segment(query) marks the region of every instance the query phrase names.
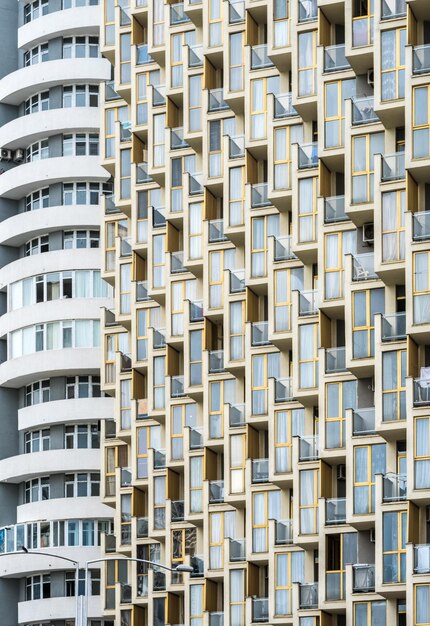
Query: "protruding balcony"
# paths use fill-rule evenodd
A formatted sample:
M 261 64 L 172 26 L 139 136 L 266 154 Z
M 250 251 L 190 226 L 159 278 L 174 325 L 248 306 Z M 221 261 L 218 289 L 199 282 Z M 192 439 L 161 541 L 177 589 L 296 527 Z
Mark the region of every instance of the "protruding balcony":
M 413 214 L 413 241 L 420 241 L 430 239 L 430 211 L 425 211 L 421 212 L 417 212 Z
M 213 350 L 209 352 L 209 373 L 219 373 L 224 372 L 224 350 Z
M 162 106 L 166 104 L 166 96 L 165 94 L 166 90 L 165 85 L 156 85 L 158 86 L 153 86 L 152 91 L 152 103 L 154 107 Z
M 318 582 L 312 583 L 303 583 L 299 585 L 299 609 L 314 609 L 318 607 Z
M 224 88 L 215 88 L 213 89 L 209 89 L 208 96 L 209 96 L 208 111 L 209 113 L 214 112 L 221 111 L 229 108 L 229 106 L 224 99 Z
M 120 251 L 121 257 L 127 257 L 131 256 L 132 252 L 131 237 L 121 237 L 120 240 Z
M 132 137 L 131 126 L 131 121 L 126 120 L 128 121 L 119 122 L 120 126 L 120 142 L 126 142 L 130 141 Z
M 324 72 L 332 72 L 339 71 L 347 69 L 351 67 L 345 55 L 345 44 L 337 44 L 339 45 L 326 46 L 324 50 Z
M 344 345 L 343 347 L 327 348 L 325 351 L 325 370 L 326 374 L 337 373 L 346 371 L 346 351 Z
M 123 604 L 129 604 L 131 603 L 132 595 L 132 589 L 131 585 L 121 583 L 120 586 L 120 603 Z
M 305 291 L 299 291 L 299 316 L 303 317 L 308 316 L 316 315 L 318 312 L 318 290 L 309 290 Z
M 271 67 L 274 65 L 272 61 L 268 55 L 268 44 L 262 44 L 258 45 L 251 46 L 251 70 L 255 70 L 260 69 Z
M 413 381 L 413 387 L 414 391 L 413 398 L 414 406 L 425 406 L 430 404 L 430 378 L 415 378 Z
M 158 449 L 154 449 L 154 469 L 156 470 L 165 469 L 166 465 L 166 454 L 165 450 Z
M 184 385 L 184 377 L 181 375 L 171 376 L 171 398 L 178 398 L 183 397 L 185 396 Z
M 189 427 L 189 444 L 190 450 L 195 450 L 203 448 L 203 429 L 200 427 Z
M 152 177 L 150 176 L 149 171 L 148 163 L 147 162 L 143 162 L 136 165 L 136 183 L 139 184 L 143 184 L 148 183 L 153 181 Z
M 241 23 L 245 21 L 245 0 L 228 0 L 229 20 L 229 24 L 234 24 Z
M 148 52 L 148 44 L 140 44 L 136 46 L 136 65 L 141 65 L 148 64 L 153 62 L 153 59 Z
M 209 504 L 213 504 L 220 503 L 224 502 L 224 480 L 210 480 L 209 483 Z
M 381 18 L 382 20 L 398 18 L 402 17 L 406 15 L 406 0 L 381 0 Z
M 274 260 L 279 261 L 292 260 L 297 258 L 292 249 L 292 238 L 289 234 L 285 236 L 275 236 L 274 239 L 275 250 L 274 251 Z
M 268 327 L 268 321 L 263 321 L 261 322 L 253 322 L 251 325 L 251 345 L 254 347 L 262 346 L 270 344 L 269 338 Z
M 166 330 L 164 329 L 155 329 L 154 327 L 153 332 L 153 348 L 156 349 L 161 349 L 165 348 L 166 344 Z
M 396 313 L 387 315 L 382 315 L 382 341 L 386 342 L 393 341 L 397 341 L 406 339 L 406 314 L 407 313 L 403 312 Z
M 353 592 L 356 593 L 360 592 L 365 593 L 373 592 L 375 589 L 375 564 L 354 564 L 353 567 Z
M 148 301 L 151 300 L 151 296 L 149 294 L 148 285 L 148 281 L 137 281 L 136 286 L 136 298 L 138 302 Z
M 120 481 L 121 487 L 127 487 L 131 486 L 132 482 L 132 477 L 131 468 L 121 468 L 120 471 Z
M 245 404 L 235 404 L 229 406 L 229 426 L 233 428 L 242 427 L 246 424 L 245 413 Z
M 224 235 L 224 219 L 215 219 L 213 220 L 209 220 L 208 225 L 208 243 L 216 243 L 228 241 L 228 237 Z
M 267 483 L 269 479 L 269 459 L 253 459 L 251 463 L 251 480 L 253 484 Z
M 284 94 L 274 95 L 274 119 L 282 119 L 290 117 L 297 116 L 298 114 L 292 104 L 292 95 L 293 94 L 289 93 Z
M 272 205 L 269 199 L 268 198 L 268 183 L 266 182 L 251 185 L 251 208 L 261 208 Z
M 191 21 L 187 14 L 184 11 L 184 4 L 182 1 L 181 3 L 171 4 L 170 7 L 170 26 L 174 26 L 186 23 Z
M 319 459 L 319 438 L 316 434 L 315 436 L 303 436 L 299 437 L 299 461 L 313 461 Z
M 414 546 L 414 573 L 421 574 L 430 573 L 430 544 L 421 544 Z
M 240 562 L 246 560 L 246 539 L 231 539 L 231 537 L 229 541 L 230 553 L 230 562 Z
M 174 522 L 180 522 L 184 521 L 184 501 L 182 500 L 172 500 L 171 503 L 171 521 Z
M 345 212 L 345 196 L 338 196 L 326 197 L 324 200 L 324 222 L 327 224 L 339 222 L 343 221 L 347 221 L 349 217 Z
M 313 143 L 303 144 L 298 146 L 298 165 L 299 169 L 306 169 L 313 168 L 318 166 L 318 146 L 317 142 L 311 142 Z
M 209 612 L 209 626 L 224 626 L 224 613 L 222 612 Z
M 152 215 L 153 227 L 153 228 L 157 229 L 160 228 L 164 228 L 166 225 L 166 209 L 161 207 L 153 207 Z
M 189 173 L 189 195 L 199 195 L 203 193 L 203 177 L 202 173 L 192 173 L 194 174 Z
M 330 499 L 326 499 L 326 525 L 335 525 L 342 524 L 346 523 L 346 498 L 332 498 Z
M 363 408 L 357 409 L 353 411 L 353 436 L 361 436 L 375 433 L 375 407 L 370 407 L 368 408 Z
M 269 602 L 268 598 L 257 598 L 253 597 L 252 600 L 252 623 L 264 623 L 269 621 Z
M 293 393 L 292 388 L 293 390 L 292 377 L 287 378 L 275 379 L 275 402 L 279 403 L 284 402 L 288 402 L 293 400 Z
M 189 310 L 190 322 L 200 322 L 204 320 L 203 309 L 203 302 L 204 301 L 201 300 L 197 301 L 190 301 L 189 306 L 190 306 Z
M 184 252 L 182 251 L 171 252 L 171 274 L 183 273 L 187 271 L 187 269 L 184 265 Z
M 170 145 L 172 150 L 183 149 L 190 146 L 184 138 L 184 132 L 183 127 L 178 127 L 171 129 L 171 141 Z
M 352 269 L 352 281 L 363 281 L 377 279 L 378 277 L 374 269 L 374 253 L 362 253 L 364 254 L 352 255 L 352 260 L 353 264 Z
M 275 520 L 275 545 L 289 545 L 293 543 L 293 522 L 290 518 L 290 520 Z
M 105 101 L 108 102 L 115 100 L 120 99 L 121 95 L 120 97 L 117 92 L 115 90 L 115 82 L 114 80 L 110 80 L 105 83 Z
M 203 47 L 201 43 L 197 45 L 188 45 L 188 67 L 190 68 L 203 67 L 203 57 L 204 59 L 203 51 Z
M 231 294 L 244 292 L 246 287 L 245 282 L 245 271 L 243 268 L 238 270 L 230 270 L 229 290 Z
M 240 158 L 244 157 L 245 153 L 245 139 L 244 135 L 239 135 L 237 136 L 229 136 L 228 140 L 229 144 L 229 159 L 233 159 Z
M 355 126 L 372 123 L 378 122 L 380 120 L 374 110 L 374 96 L 367 96 L 361 97 L 353 96 L 352 99 L 352 125 Z
M 430 44 L 425 44 L 423 45 L 415 46 L 413 49 L 413 74 L 422 74 L 430 72 Z
M 407 496 L 407 477 L 403 474 L 388 473 L 383 476 L 383 502 L 395 502 L 402 501 L 406 500 Z
M 137 538 L 148 538 L 149 535 L 148 530 L 148 517 L 139 517 L 136 521 L 136 528 Z
M 298 0 L 299 12 L 299 23 L 316 20 L 318 11 L 317 10 L 317 0 Z
M 390 155 L 386 155 L 382 157 L 382 171 L 381 178 L 382 182 L 387 182 L 399 180 L 403 180 L 405 177 L 405 152 L 399 152 Z

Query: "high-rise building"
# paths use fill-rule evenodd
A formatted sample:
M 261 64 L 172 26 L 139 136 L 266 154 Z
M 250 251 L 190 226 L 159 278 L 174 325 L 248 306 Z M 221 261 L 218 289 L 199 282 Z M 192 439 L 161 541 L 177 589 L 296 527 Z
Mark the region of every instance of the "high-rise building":
M 430 624 L 430 4 L 429 0 L 191 0 L 167 4 L 160 0 L 105 0 L 101 52 L 114 64 L 112 99 L 104 107 L 103 165 L 114 178 L 114 201 L 105 216 L 103 276 L 115 289 L 115 312 L 105 315 L 103 388 L 115 397 L 116 438 L 104 442 L 103 498 L 116 511 L 109 554 L 151 560 L 174 569 L 180 563 L 194 567 L 191 575 L 153 569 L 142 563 L 111 562 L 102 577 L 105 612 L 118 625 L 244 626 L 255 622 L 299 626 L 419 626 Z
M 0 626 L 75 626 L 75 593 L 84 594 L 86 561 L 100 558 L 103 533 L 110 532 L 112 512 L 100 499 L 100 426 L 113 412 L 113 401 L 100 392 L 100 308 L 112 306 L 111 288 L 100 277 L 100 195 L 109 176 L 100 164 L 99 140 L 101 84 L 110 77 L 110 63 L 99 54 L 100 5 L 97 0 L 0 0 L 0 425 Z M 100 586 L 100 564 L 91 565 L 88 585 L 90 626 L 109 625 L 101 619 Z

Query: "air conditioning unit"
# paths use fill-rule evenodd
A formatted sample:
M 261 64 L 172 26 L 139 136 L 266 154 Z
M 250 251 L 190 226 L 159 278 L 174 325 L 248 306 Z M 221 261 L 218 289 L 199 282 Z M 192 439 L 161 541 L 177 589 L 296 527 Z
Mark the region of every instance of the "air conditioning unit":
M 374 87 L 374 73 L 373 69 L 367 71 L 367 82 L 369 86 Z
M 337 466 L 337 479 L 340 480 L 345 480 L 346 478 L 346 468 L 345 464 L 341 464 Z
M 370 542 L 375 543 L 375 528 L 371 528 L 370 531 L 369 535 L 370 537 Z
M 13 157 L 13 161 L 17 163 L 23 162 L 24 160 L 25 155 L 24 150 L 20 149 L 18 149 L 14 152 Z
M 373 243 L 374 239 L 374 224 L 372 223 L 365 223 L 367 224 L 363 224 L 362 235 L 362 239 L 363 243 Z
M 0 158 L 0 160 L 5 161 L 11 161 L 12 159 L 12 151 L 7 149 L 1 149 Z

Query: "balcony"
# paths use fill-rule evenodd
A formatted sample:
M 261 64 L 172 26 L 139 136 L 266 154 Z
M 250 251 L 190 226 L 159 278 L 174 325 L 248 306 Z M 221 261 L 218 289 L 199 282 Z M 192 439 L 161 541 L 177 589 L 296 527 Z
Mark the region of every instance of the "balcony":
M 119 99 L 121 98 L 115 90 L 115 82 L 114 80 L 110 80 L 105 83 L 105 101 L 107 102 Z
M 414 573 L 421 574 L 430 573 L 430 544 L 421 544 L 414 546 Z
M 229 159 L 241 158 L 245 156 L 245 139 L 244 135 L 240 135 L 236 136 L 228 136 L 229 152 Z
M 325 373 L 328 374 L 342 372 L 346 371 L 346 354 L 345 347 L 336 347 L 334 348 L 330 348 L 325 350 Z
M 137 538 L 148 538 L 149 535 L 148 530 L 148 517 L 138 517 L 136 521 L 136 530 Z
M 119 131 L 120 138 L 120 142 L 127 142 L 131 140 L 132 136 L 131 126 L 131 121 L 122 121 L 124 122 L 120 122 L 120 133 Z
M 154 566 L 153 577 L 153 590 L 154 592 L 161 591 L 165 591 L 166 589 L 166 577 L 165 573 L 161 571 Z
M 157 470 L 165 469 L 166 467 L 166 455 L 165 450 L 158 449 L 154 449 L 154 469 Z
M 379 121 L 379 119 L 374 110 L 374 96 L 366 96 L 364 97 L 352 97 L 352 125 L 355 126 L 372 123 L 375 123 Z
M 426 73 L 430 71 L 430 44 L 424 44 L 426 45 L 415 46 L 413 49 L 413 74 L 421 74 Z
M 274 261 L 281 261 L 298 259 L 292 250 L 292 239 L 290 235 L 286 236 L 275 236 L 274 239 L 275 248 L 274 253 Z
M 229 105 L 225 102 L 224 97 L 224 88 L 216 88 L 214 89 L 209 89 L 208 92 L 209 99 L 208 106 L 208 112 L 210 113 L 224 110 L 229 109 Z
M 251 70 L 256 70 L 271 67 L 274 65 L 267 53 L 268 48 L 268 44 L 261 44 L 257 45 L 251 46 Z
M 170 144 L 171 150 L 184 149 L 190 147 L 186 140 L 184 140 L 184 132 L 183 127 L 172 128 L 170 135 Z
M 353 567 L 353 593 L 367 593 L 375 591 L 375 564 L 354 564 Z
M 153 181 L 152 177 L 149 174 L 149 169 L 148 164 L 147 162 L 143 162 L 136 165 L 136 182 L 137 184 L 141 184 L 148 183 Z
M 282 119 L 290 117 L 297 116 L 298 114 L 292 104 L 292 93 L 285 93 L 287 94 L 274 95 L 274 119 Z
M 184 3 L 178 3 L 170 5 L 170 25 L 173 26 L 183 24 L 191 21 L 184 11 Z
M 345 221 L 349 220 L 349 216 L 345 212 L 345 198 L 342 194 L 342 196 L 336 196 L 328 197 L 324 199 L 324 222 L 327 224 Z
M 228 0 L 229 18 L 229 24 L 234 24 L 241 23 L 245 21 L 245 0 Z
M 346 523 L 346 498 L 332 498 L 330 499 L 326 499 L 326 525 L 335 525 L 342 524 Z
M 292 386 L 292 378 L 287 378 L 275 379 L 275 402 L 277 403 L 284 402 L 288 402 L 293 400 Z
M 214 220 L 209 220 L 208 225 L 208 243 L 216 243 L 228 241 L 228 237 L 224 235 L 224 219 L 216 219 Z
M 406 500 L 407 496 L 407 479 L 406 475 L 392 473 L 388 473 L 383 476 L 383 502 L 395 502 L 402 501 Z
M 213 504 L 220 503 L 224 502 L 224 480 L 210 480 L 209 483 L 209 504 Z
M 184 391 L 184 379 L 183 375 L 177 375 L 171 377 L 171 398 L 178 398 L 183 397 L 186 395 Z
M 430 211 L 425 211 L 421 212 L 413 213 L 413 237 L 414 241 L 418 241 L 430 239 Z
M 187 271 L 187 269 L 184 265 L 184 251 L 171 252 L 171 274 L 175 274 L 182 273 Z
M 209 612 L 209 626 L 224 626 L 224 613 L 222 612 Z
M 381 0 L 381 19 L 385 20 L 388 19 L 392 19 L 402 17 L 406 15 L 406 0 Z
M 251 187 L 251 208 L 261 208 L 272 205 L 268 197 L 268 185 L 267 181 L 262 183 L 252 184 Z
M 141 65 L 148 64 L 153 62 L 153 59 L 148 52 L 148 45 L 146 44 L 140 44 L 136 46 L 136 65 Z
M 414 391 L 413 398 L 414 406 L 424 406 L 430 404 L 430 378 L 417 378 L 413 380 L 413 385 Z
M 148 281 L 137 281 L 136 286 L 136 298 L 138 302 L 148 301 L 151 300 L 151 296 L 149 295 L 148 286 Z
M 129 604 L 131 603 L 132 595 L 132 589 L 131 585 L 127 584 L 122 584 L 121 582 L 120 587 L 120 603 L 123 604 Z
M 116 206 L 115 201 L 115 197 L 113 193 L 105 193 L 107 194 L 103 194 L 105 198 L 105 214 L 107 215 L 119 213 L 120 211 Z
M 245 416 L 245 404 L 237 404 L 229 406 L 229 426 L 233 428 L 239 427 L 243 427 L 246 423 Z
M 203 309 L 203 301 L 201 300 L 199 301 L 190 301 L 189 306 L 189 310 L 190 322 L 201 322 L 204 320 Z
M 238 270 L 230 270 L 229 291 L 232 294 L 244 292 L 246 287 L 245 282 L 245 271 L 243 268 Z
M 318 290 L 309 290 L 305 291 L 299 291 L 299 316 L 303 317 L 308 316 L 316 315 L 318 312 Z
M 203 46 L 200 44 L 196 45 L 188 45 L 188 67 L 192 68 L 203 67 Z
M 382 171 L 381 178 L 382 182 L 388 182 L 405 179 L 405 152 L 399 152 L 390 155 L 386 155 L 382 157 Z
M 157 208 L 153 207 L 152 214 L 152 216 L 153 228 L 157 229 L 160 228 L 164 228 L 166 224 L 166 212 L 165 208 L 160 208 L 162 207 Z
M 165 85 L 156 85 L 158 86 L 153 86 L 152 93 L 152 103 L 154 107 L 161 106 L 165 105 L 166 103 L 165 89 Z
M 253 459 L 251 462 L 251 482 L 254 484 L 267 483 L 269 480 L 269 463 L 268 459 Z
M 374 406 L 369 408 L 363 408 L 357 409 L 353 411 L 353 436 L 361 436 L 365 435 L 374 434 L 375 430 L 375 410 Z
M 184 501 L 182 500 L 172 500 L 171 503 L 171 521 L 174 522 L 180 522 L 184 521 Z
M 316 434 L 316 436 L 305 436 L 299 437 L 299 461 L 313 461 L 319 459 L 319 438 Z
M 165 348 L 166 344 L 166 330 L 164 329 L 153 329 L 153 348 L 156 349 L 161 349 Z
M 132 255 L 132 252 L 131 237 L 121 237 L 120 240 L 120 251 L 121 257 L 128 257 Z
M 246 560 L 246 539 L 231 539 L 231 537 L 229 541 L 230 551 L 230 562 L 240 562 Z
M 290 518 L 290 520 L 275 520 L 275 545 L 289 545 L 293 543 L 293 522 Z
M 261 322 L 253 322 L 251 325 L 251 345 L 254 347 L 262 346 L 270 344 L 269 338 L 268 327 L 268 321 L 263 321 Z
M 189 427 L 189 444 L 190 450 L 195 450 L 203 448 L 203 429 L 200 427 Z
M 252 598 L 252 623 L 264 623 L 269 621 L 269 602 L 268 598 Z
M 318 607 L 318 582 L 312 583 L 303 583 L 299 585 L 299 608 L 304 610 L 309 609 L 314 609 Z
M 351 67 L 345 55 L 345 44 L 334 45 L 325 47 L 324 52 L 324 72 L 332 72 L 339 71 L 347 69 Z
M 352 255 L 352 260 L 353 264 L 352 269 L 352 281 L 363 281 L 377 279 L 378 277 L 374 270 L 374 253 L 363 253 L 365 254 Z
M 219 373 L 224 372 L 224 350 L 217 350 L 215 351 L 209 351 L 209 373 Z
M 120 471 L 120 483 L 121 487 L 127 487 L 131 486 L 132 481 L 132 477 L 131 468 L 121 468 Z
M 299 169 L 306 169 L 313 168 L 318 166 L 318 149 L 317 142 L 313 142 L 307 144 L 299 145 L 298 150 L 298 165 Z
M 203 182 L 202 184 L 203 178 L 202 173 L 195 173 L 193 174 L 189 173 L 189 195 L 199 195 L 203 193 Z
M 194 555 L 190 557 L 190 564 L 192 568 L 193 566 L 193 571 L 190 575 L 191 578 L 202 577 L 204 574 L 204 561 L 203 556 L 195 555 Z
M 403 340 L 406 339 L 406 312 L 401 312 L 393 314 L 386 315 L 382 315 L 382 341 L 386 342 Z

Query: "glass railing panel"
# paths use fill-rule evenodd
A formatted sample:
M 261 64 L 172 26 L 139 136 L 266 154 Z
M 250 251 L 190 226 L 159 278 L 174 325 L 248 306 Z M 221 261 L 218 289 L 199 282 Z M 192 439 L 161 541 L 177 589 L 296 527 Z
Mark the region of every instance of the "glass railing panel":
M 269 344 L 268 321 L 264 321 L 262 322 L 253 322 L 251 325 L 251 340 L 252 346 L 260 346 Z
M 375 565 L 373 564 L 370 565 L 366 564 L 354 564 L 353 567 L 353 592 L 371 592 L 375 590 Z
M 209 373 L 216 373 L 224 371 L 224 350 L 218 350 L 216 351 L 209 351 Z
M 269 459 L 253 459 L 251 463 L 251 477 L 252 483 L 264 483 L 268 482 L 269 474 Z
M 251 185 L 251 208 L 260 208 L 272 204 L 268 198 L 268 182 L 263 182 L 265 183 L 260 183 Z
M 326 524 L 331 525 L 342 524 L 346 522 L 346 498 L 332 498 L 330 499 L 326 499 Z
M 299 603 L 300 609 L 312 609 L 318 607 L 318 583 L 303 583 L 299 585 Z
M 430 211 L 424 211 L 422 212 L 418 212 L 413 214 L 413 239 L 416 241 L 430 239 Z
M 230 405 L 229 410 L 229 423 L 230 427 L 242 427 L 246 423 L 245 416 L 245 404 L 236 404 L 234 405 Z
M 424 44 L 426 45 L 415 46 L 413 49 L 413 73 L 416 74 L 426 73 L 430 71 L 430 44 Z
M 224 480 L 210 480 L 209 483 L 209 504 L 216 503 L 220 503 L 224 501 Z
M 318 312 L 318 290 L 310 290 L 306 291 L 299 291 L 299 316 L 303 316 L 316 315 Z
M 396 180 L 401 180 L 405 178 L 405 152 L 400 152 L 390 155 L 386 155 L 382 157 L 382 182 L 388 182 Z
M 316 460 L 319 456 L 319 438 L 316 434 L 315 436 L 305 436 L 299 437 L 299 461 L 305 461 Z
M 401 17 L 406 15 L 406 0 L 381 0 L 381 19 L 391 19 Z
M 414 546 L 414 572 L 419 574 L 426 573 L 430 573 L 430 544 L 422 544 Z
M 345 55 L 345 44 L 339 44 L 337 45 L 329 46 L 325 47 L 324 52 L 324 71 L 329 72 L 343 70 L 351 67 Z
M 406 312 L 394 313 L 396 314 L 384 315 L 382 317 L 382 341 L 396 341 L 406 339 Z
M 230 562 L 242 561 L 246 560 L 246 539 L 229 539 L 230 547 Z
M 318 149 L 317 142 L 311 142 L 313 143 L 299 145 L 298 150 L 298 161 L 299 169 L 306 169 L 316 167 L 318 166 Z
M 328 197 L 324 199 L 324 219 L 325 223 L 332 223 L 349 220 L 349 218 L 345 211 L 345 196 L 334 196 L 332 197 Z
M 274 119 L 282 119 L 284 118 L 299 115 L 295 109 L 292 104 L 292 96 L 291 92 L 286 94 L 274 95 Z
M 293 400 L 292 387 L 292 378 L 283 378 L 281 379 L 275 379 L 275 402 L 287 402 Z
M 318 19 L 317 18 L 317 0 L 298 0 L 299 10 L 299 22 L 304 22 Z
M 335 348 L 330 348 L 325 350 L 325 369 L 326 373 L 333 373 L 346 371 L 346 351 L 345 347 L 337 347 Z
M 274 65 L 267 53 L 268 49 L 268 44 L 263 44 L 259 45 L 251 46 L 251 69 L 260 69 L 270 67 Z
M 293 520 L 281 520 L 279 521 L 275 520 L 275 545 L 288 545 L 293 543 Z
M 245 21 L 245 0 L 229 0 L 228 4 L 229 10 L 229 23 L 232 24 L 240 23 Z
M 363 97 L 352 97 L 352 125 L 359 125 L 378 122 L 379 119 L 374 110 L 374 100 L 373 96 L 367 96 Z
M 353 281 L 362 281 L 374 279 L 377 279 L 378 277 L 374 269 L 374 253 L 363 253 L 365 254 L 353 255 L 352 260 L 353 260 L 352 277 Z
M 399 501 L 406 500 L 407 496 L 407 477 L 403 474 L 388 473 L 383 476 L 383 502 L 394 502 Z
M 353 435 L 358 436 L 367 434 L 371 434 L 375 432 L 375 410 L 374 406 L 369 408 L 365 408 L 357 409 L 353 411 Z
M 239 293 L 245 291 L 245 270 L 230 270 L 230 293 Z

